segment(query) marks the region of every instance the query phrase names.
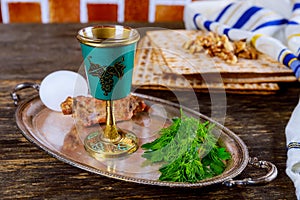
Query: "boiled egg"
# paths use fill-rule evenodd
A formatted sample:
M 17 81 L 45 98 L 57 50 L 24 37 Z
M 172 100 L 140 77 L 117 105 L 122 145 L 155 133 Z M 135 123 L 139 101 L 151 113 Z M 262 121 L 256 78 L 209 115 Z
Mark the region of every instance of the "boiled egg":
M 45 106 L 54 111 L 61 112 L 60 104 L 68 97 L 75 97 L 80 95 L 87 96 L 88 92 L 88 85 L 85 78 L 76 72 L 64 70 L 60 70 L 52 73 L 46 76 L 42 81 L 40 85 L 39 95 L 41 100 Z

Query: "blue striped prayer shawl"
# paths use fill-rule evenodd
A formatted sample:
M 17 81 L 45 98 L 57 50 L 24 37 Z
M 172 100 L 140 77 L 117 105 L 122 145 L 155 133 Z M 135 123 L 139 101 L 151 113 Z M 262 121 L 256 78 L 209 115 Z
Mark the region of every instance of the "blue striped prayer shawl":
M 193 18 L 193 22 L 196 28 L 215 32 L 221 35 L 223 34 L 227 35 L 230 40 L 237 40 L 246 39 L 252 43 L 256 48 L 258 50 L 270 56 L 285 65 L 291 68 L 298 79 L 300 76 L 300 0 L 295 0 L 291 11 L 292 15 L 291 19 L 286 19 L 280 15 L 273 11 L 262 7 L 252 5 L 246 1 L 241 1 L 230 3 L 212 17 L 213 20 L 208 20 L 205 16 L 200 13 L 196 13 Z M 278 40 L 271 36 L 280 30 L 287 28 L 286 33 L 287 40 L 297 38 L 297 44 L 293 40 L 293 46 L 297 45 L 297 51 L 294 53 Z M 297 26 L 299 30 L 291 34 L 289 30 Z M 275 47 L 271 50 L 266 48 L 267 44 Z M 297 52 L 298 57 L 294 54 Z

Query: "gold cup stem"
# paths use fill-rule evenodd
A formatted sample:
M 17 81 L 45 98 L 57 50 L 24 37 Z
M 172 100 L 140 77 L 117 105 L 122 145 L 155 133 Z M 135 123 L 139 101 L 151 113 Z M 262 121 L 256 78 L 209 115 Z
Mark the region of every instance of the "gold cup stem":
M 117 128 L 114 113 L 113 101 L 106 101 L 106 125 L 103 131 L 99 131 L 90 133 L 85 139 L 84 144 L 86 151 L 93 157 L 101 161 L 104 158 L 116 158 L 128 155 L 134 153 L 138 148 L 138 139 L 135 134 L 129 131 L 125 131 L 121 129 Z
M 104 132 L 101 136 L 101 138 L 104 142 L 105 141 L 114 143 L 119 141 L 121 139 L 121 135 L 118 132 L 118 131 L 115 120 L 114 111 L 113 101 L 109 100 L 107 100 L 106 103 L 106 126 L 104 130 Z

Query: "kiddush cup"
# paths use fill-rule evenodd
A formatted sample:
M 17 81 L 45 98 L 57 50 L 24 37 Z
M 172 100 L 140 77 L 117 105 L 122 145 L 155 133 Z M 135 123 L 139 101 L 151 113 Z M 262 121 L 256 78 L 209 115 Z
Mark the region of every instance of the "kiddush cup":
M 138 149 L 138 139 L 134 133 L 117 128 L 114 115 L 113 100 L 124 98 L 130 94 L 136 44 L 140 37 L 138 31 L 129 27 L 117 25 L 101 26 L 93 26 L 84 28 L 79 31 L 77 37 L 80 43 L 87 77 L 89 85 L 90 92 L 93 97 L 106 101 L 106 125 L 103 131 L 99 129 L 99 131 L 90 133 L 86 138 L 84 142 L 85 148 L 90 155 L 97 159 L 116 157 L 119 157 L 133 153 Z

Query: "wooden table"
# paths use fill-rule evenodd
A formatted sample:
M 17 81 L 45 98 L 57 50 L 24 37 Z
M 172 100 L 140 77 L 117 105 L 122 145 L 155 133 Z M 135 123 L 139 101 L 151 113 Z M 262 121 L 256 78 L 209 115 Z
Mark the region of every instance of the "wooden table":
M 10 25 L 0 25 L 0 120 L 0 199 L 15 199 L 19 198 L 42 199 L 164 199 L 180 198 L 197 199 L 296 199 L 293 185 L 285 171 L 286 157 L 285 134 L 285 127 L 293 110 L 299 100 L 299 83 L 282 84 L 281 89 L 277 94 L 264 96 L 256 95 L 247 95 L 227 94 L 227 101 L 225 125 L 243 139 L 249 149 L 250 156 L 255 156 L 262 160 L 272 161 L 278 168 L 278 177 L 272 182 L 266 185 L 237 187 L 229 188 L 220 184 L 202 188 L 173 188 L 136 184 L 113 179 L 93 174 L 71 166 L 52 157 L 25 139 L 16 125 L 14 115 L 16 107 L 14 106 L 9 93 L 16 84 L 27 81 L 40 82 L 47 74 L 62 69 L 77 71 L 82 60 L 79 44 L 75 38 L 78 29 L 87 25 L 79 24 L 50 24 L 46 25 L 34 24 Z M 198 98 L 201 112 L 209 116 L 211 110 L 210 95 L 199 93 Z M 140 90 L 139 92 L 174 101 L 176 99 L 168 92 L 150 91 Z M 250 176 L 256 177 L 261 171 L 247 169 L 238 178 Z M 173 28 L 183 28 L 183 24 L 158 24 L 154 26 Z M 146 27 L 150 24 L 128 24 L 134 27 Z M 187 102 L 190 94 L 184 94 Z M 192 102 L 189 106 L 193 107 L 196 102 Z

